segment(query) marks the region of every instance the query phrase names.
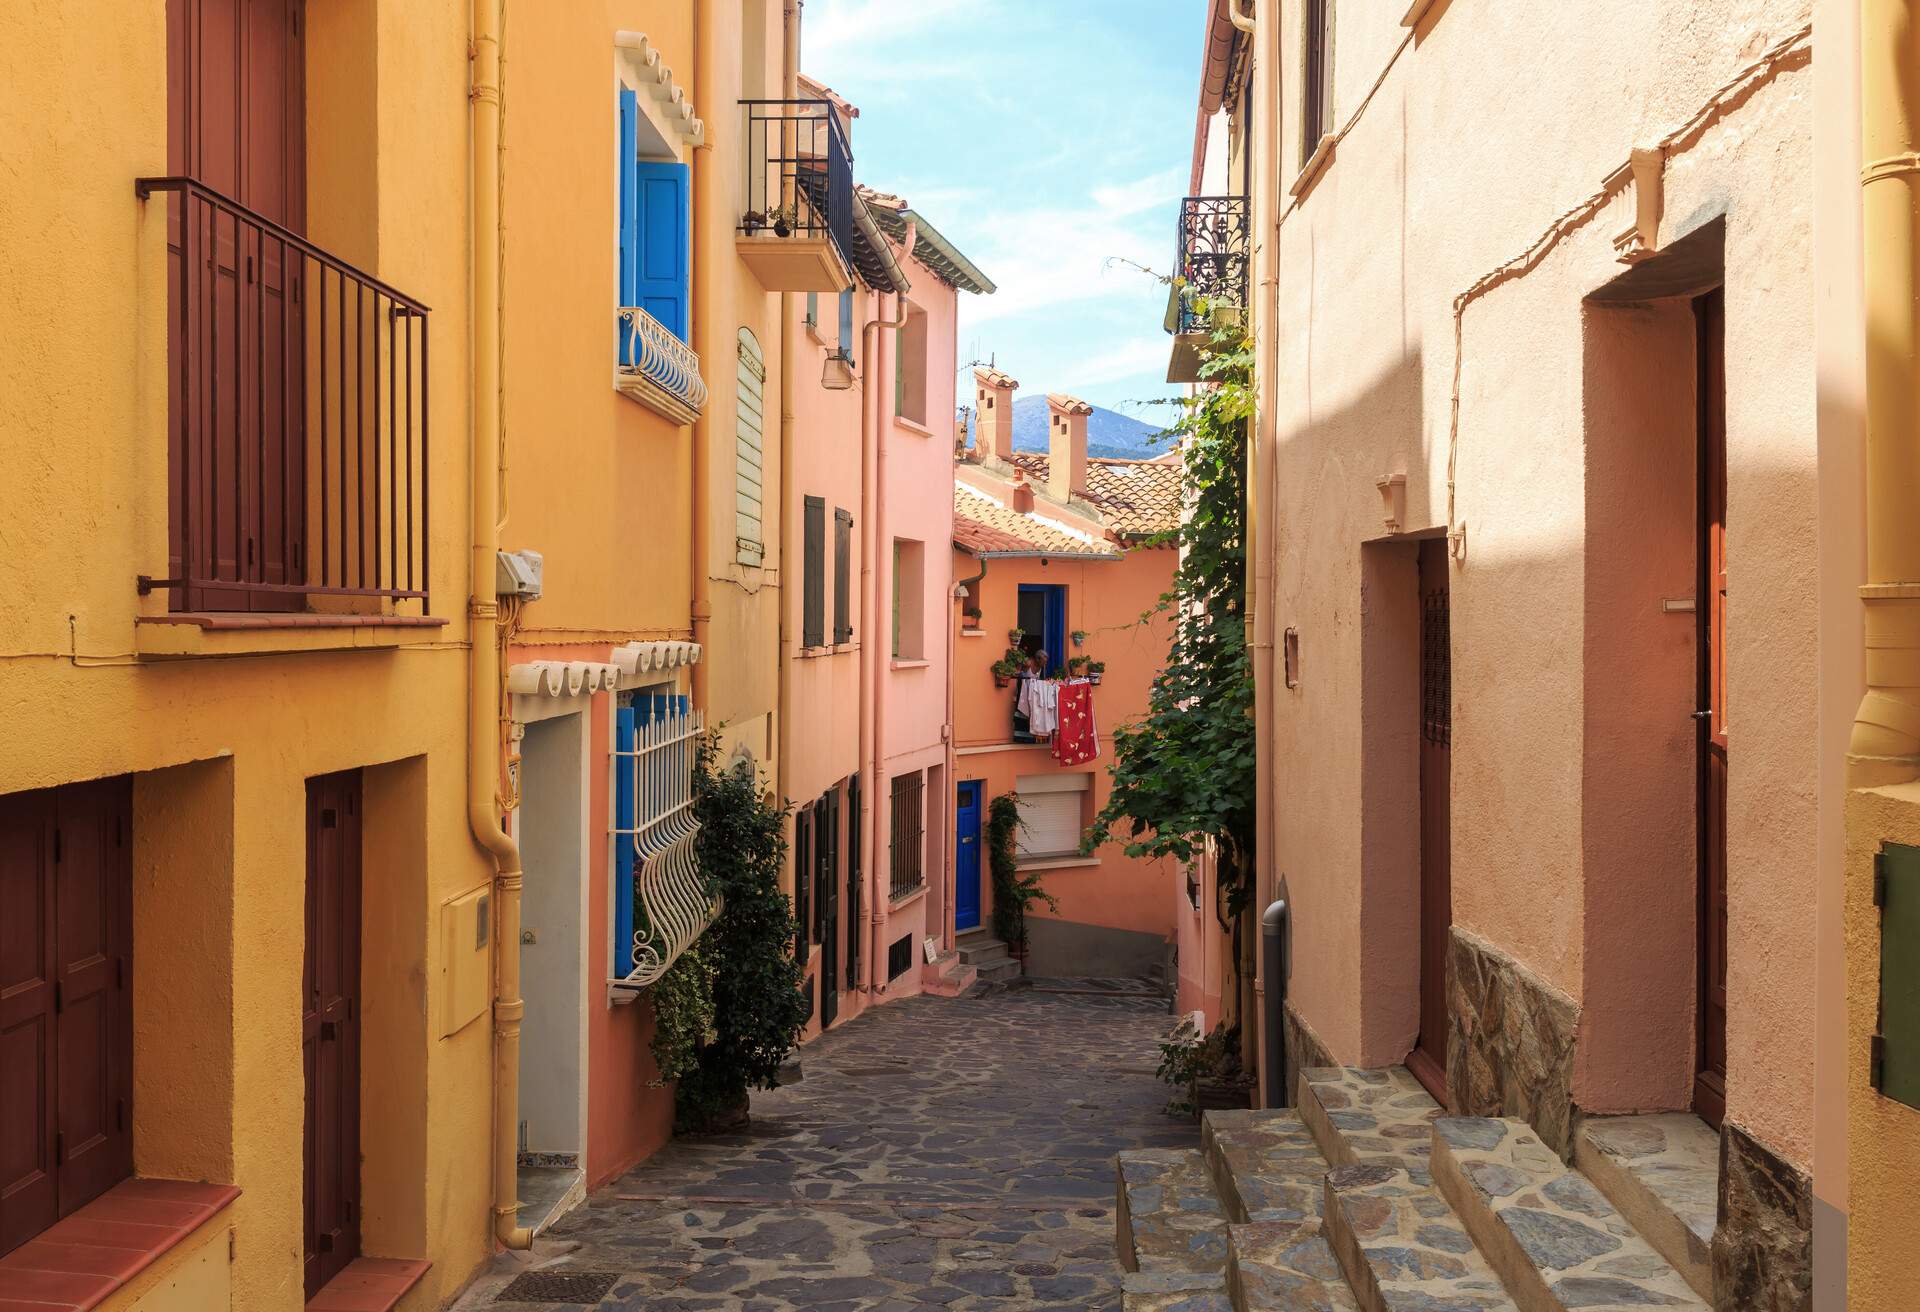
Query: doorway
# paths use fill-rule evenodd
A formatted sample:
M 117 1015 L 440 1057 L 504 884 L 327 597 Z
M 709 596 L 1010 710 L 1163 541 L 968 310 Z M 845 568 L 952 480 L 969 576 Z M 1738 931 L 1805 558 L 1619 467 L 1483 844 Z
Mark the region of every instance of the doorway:
M 1418 550 L 1418 582 L 1420 607 L 1419 762 L 1420 806 L 1419 1028 L 1415 1046 L 1408 1058 L 1407 1067 L 1443 1107 L 1447 1105 L 1447 959 L 1452 918 L 1450 856 L 1451 700 L 1450 595 L 1446 539 L 1422 540 Z
M 1692 1104 L 1699 1117 L 1718 1129 L 1725 1113 L 1727 981 L 1727 803 L 1728 757 L 1725 661 L 1726 573 L 1726 460 L 1723 290 L 1718 288 L 1694 299 L 1698 370 L 1699 475 L 1698 480 L 1698 653 L 1699 709 L 1696 713 L 1698 744 L 1698 1050 Z
M 957 825 L 955 907 L 954 925 L 957 932 L 978 928 L 981 923 L 981 781 L 971 780 L 958 784 L 956 805 Z
M 306 934 L 302 1036 L 306 1103 L 304 1155 L 304 1282 L 308 1300 L 359 1255 L 359 1006 L 361 939 L 361 850 L 362 778 L 358 770 L 312 778 L 307 783 Z
M 821 956 L 819 969 L 821 1030 L 831 1027 L 837 1018 L 839 1005 L 839 927 L 840 889 L 838 867 L 841 792 L 837 787 L 829 790 L 817 803 L 818 816 L 815 823 L 816 903 L 820 920 L 818 938 L 821 945 Z
M 526 868 L 541 875 L 526 882 L 522 910 L 521 958 L 525 1012 L 519 1080 L 519 1152 L 523 1173 L 530 1168 L 571 1168 L 580 1165 L 586 1129 L 585 1082 L 586 973 L 588 959 L 586 927 L 587 715 L 574 713 L 526 723 L 521 749 L 520 776 L 521 804 L 513 817 Z

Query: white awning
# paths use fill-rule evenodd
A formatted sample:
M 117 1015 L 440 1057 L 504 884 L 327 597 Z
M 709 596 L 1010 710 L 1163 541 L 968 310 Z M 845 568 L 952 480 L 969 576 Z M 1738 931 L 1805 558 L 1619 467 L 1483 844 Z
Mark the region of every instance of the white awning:
M 648 642 L 633 642 L 612 651 L 608 662 L 570 661 L 537 661 L 514 664 L 508 671 L 508 692 L 523 696 L 568 697 L 591 696 L 604 691 L 619 691 L 659 682 L 659 675 L 698 663 L 702 653 L 701 645 L 684 641 L 665 640 Z
M 704 122 L 695 115 L 691 101 L 646 35 L 623 30 L 615 35 L 615 44 L 642 92 L 652 97 L 659 107 L 657 114 L 690 146 L 700 146 L 704 141 Z

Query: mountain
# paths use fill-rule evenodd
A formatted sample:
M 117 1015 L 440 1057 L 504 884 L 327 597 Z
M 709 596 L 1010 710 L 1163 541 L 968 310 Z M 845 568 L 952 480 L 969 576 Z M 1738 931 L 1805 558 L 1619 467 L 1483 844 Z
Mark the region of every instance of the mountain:
M 1128 459 L 1152 459 L 1166 454 L 1171 449 L 1168 442 L 1154 440 L 1160 430 L 1157 425 L 1143 422 L 1109 409 L 1095 406 L 1089 420 L 1089 456 Z M 1044 393 L 1017 397 L 1014 404 L 1014 450 L 1045 454 L 1048 450 L 1048 423 L 1049 409 Z

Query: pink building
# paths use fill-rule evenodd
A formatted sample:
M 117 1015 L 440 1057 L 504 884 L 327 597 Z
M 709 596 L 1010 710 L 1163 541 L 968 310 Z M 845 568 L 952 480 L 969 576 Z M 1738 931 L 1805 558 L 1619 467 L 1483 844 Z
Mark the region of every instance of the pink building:
M 1050 396 L 1050 449 L 1046 455 L 1013 451 L 1013 404 L 1017 382 L 998 370 L 976 369 L 977 438 L 973 450 L 960 452 L 953 469 L 953 566 L 965 596 L 955 618 L 954 703 L 957 857 L 953 911 L 964 955 L 989 970 L 1013 973 L 992 930 L 994 898 L 985 838 L 987 807 L 1000 794 L 1018 796 L 1024 822 L 1015 844 L 1018 866 L 1039 873 L 1058 908 L 1030 907 L 1028 974 L 1062 976 L 1139 976 L 1164 966 L 1177 921 L 1167 889 L 1187 886 L 1184 874 L 1166 862 L 1129 859 L 1115 843 L 1081 856 L 1081 837 L 1108 797 L 1113 727 L 1145 713 L 1149 688 L 1168 648 L 1169 626 L 1140 620 L 1171 585 L 1177 553 L 1146 542 L 1178 524 L 1181 470 L 1175 462 L 1090 459 L 1087 452 L 1088 405 L 1069 396 Z M 1011 643 L 1044 664 L 1047 677 L 1080 658 L 1103 665 L 1089 695 L 1096 729 L 1093 759 L 1059 759 L 1041 721 L 1023 711 L 1022 679 L 995 675 Z M 1187 909 L 1207 904 L 1197 888 L 1187 895 Z
M 947 490 L 958 292 L 990 293 L 994 286 L 902 198 L 858 188 L 853 287 L 843 294 L 796 297 L 796 379 L 783 518 L 800 574 L 783 591 L 781 790 L 795 809 L 792 884 L 814 1013 L 809 1037 L 884 1001 L 932 988 L 952 992 L 966 984 L 952 950 L 950 781 L 949 634 L 943 622 L 952 510 Z M 832 101 L 849 131 L 858 110 L 804 78 L 802 92 Z

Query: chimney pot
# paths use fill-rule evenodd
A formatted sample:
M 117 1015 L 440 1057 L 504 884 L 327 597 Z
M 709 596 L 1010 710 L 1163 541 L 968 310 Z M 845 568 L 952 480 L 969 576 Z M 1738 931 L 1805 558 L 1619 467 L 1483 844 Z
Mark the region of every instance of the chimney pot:
M 990 367 L 975 367 L 977 432 L 976 439 L 976 456 L 983 460 L 1009 461 L 1014 451 L 1013 438 L 1014 402 L 1019 383 L 1009 375 Z
M 1049 465 L 1048 488 L 1050 497 L 1061 502 L 1087 495 L 1088 441 L 1088 423 L 1093 407 L 1078 398 L 1062 394 L 1049 394 Z

